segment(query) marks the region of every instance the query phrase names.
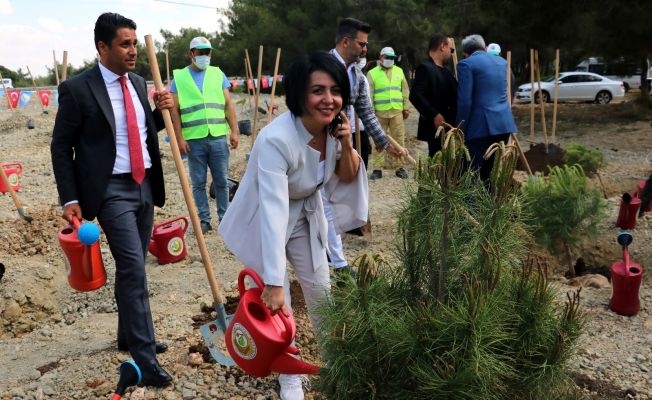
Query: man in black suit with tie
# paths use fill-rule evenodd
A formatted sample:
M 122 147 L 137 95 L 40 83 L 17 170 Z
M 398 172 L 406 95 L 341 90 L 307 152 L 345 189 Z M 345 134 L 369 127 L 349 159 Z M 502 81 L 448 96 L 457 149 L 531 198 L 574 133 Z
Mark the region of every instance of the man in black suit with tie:
M 124 351 L 128 350 L 142 371 L 143 384 L 154 386 L 166 386 L 173 378 L 157 363 L 156 354 L 167 350 L 166 344 L 155 342 L 145 271 L 145 259 L 152 228 L 154 206 L 163 206 L 165 198 L 163 175 L 159 152 L 157 133 L 163 126 L 160 110 L 152 112 L 147 97 L 146 81 L 130 71 L 135 67 L 137 51 L 136 23 L 116 13 L 104 13 L 97 19 L 94 30 L 95 44 L 101 59 L 96 66 L 62 83 L 59 87 L 59 107 L 55 123 L 51 145 L 52 164 L 63 212 L 63 218 L 70 222 L 72 216 L 89 220 L 97 218 L 105 234 L 116 265 L 115 297 L 118 308 L 118 348 Z M 172 109 L 173 103 L 170 93 L 162 91 L 155 96 L 158 109 Z
M 418 125 L 417 139 L 428 142 L 429 158 L 442 148 L 440 138 L 435 138 L 436 130 L 445 122 L 451 125 L 455 123 L 457 99 L 457 82 L 450 70 L 445 67 L 455 50 L 452 45 L 452 41 L 449 36 L 440 33 L 434 35 L 429 42 L 429 58 L 417 67 L 409 98 L 410 102 L 414 105 L 420 114 Z

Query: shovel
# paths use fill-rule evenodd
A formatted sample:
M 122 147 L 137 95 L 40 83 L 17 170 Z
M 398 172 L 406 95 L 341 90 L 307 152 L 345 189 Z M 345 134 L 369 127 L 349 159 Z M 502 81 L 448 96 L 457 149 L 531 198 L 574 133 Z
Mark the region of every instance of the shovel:
M 21 203 L 12 187 L 9 182 L 4 169 L 0 165 L 0 178 L 9 192 L 13 200 L 19 214 L 21 218 L 28 222 L 32 222 L 33 218 L 25 214 L 25 211 Z
M 227 353 L 220 350 L 220 344 L 224 342 L 224 336 L 231 317 L 227 315 L 224 306 L 224 298 L 216 279 L 201 228 L 200 222 L 190 188 L 182 159 L 179 150 L 169 110 L 161 110 L 167 133 L 170 139 L 170 145 L 190 217 L 195 233 L 203 263 L 211 289 L 217 316 L 216 320 L 208 323 L 199 328 L 204 340 L 213 358 L 223 366 L 234 366 L 235 362 Z M 156 57 L 154 44 L 151 35 L 146 35 L 145 40 L 151 71 L 157 91 L 164 89 Z

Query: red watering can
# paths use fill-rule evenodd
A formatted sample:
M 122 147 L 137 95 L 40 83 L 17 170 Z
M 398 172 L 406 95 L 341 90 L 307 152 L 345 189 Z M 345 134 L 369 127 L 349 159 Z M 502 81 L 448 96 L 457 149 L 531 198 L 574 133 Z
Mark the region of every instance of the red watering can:
M 623 261 L 618 261 L 613 263 L 611 269 L 612 293 L 612 297 L 609 303 L 610 309 L 616 313 L 621 315 L 630 316 L 637 314 L 640 308 L 639 291 L 643 273 L 643 268 L 638 264 L 629 261 L 628 245 L 633 241 L 633 236 L 628 232 L 621 232 L 617 238 L 618 243 L 623 247 Z
M 90 291 L 95 290 L 103 286 L 107 280 L 101 254 L 99 240 L 99 229 L 95 224 L 88 222 L 81 224 L 79 220 L 72 216 L 73 225 L 61 229 L 58 233 L 59 242 L 68 260 L 68 282 L 73 289 L 80 291 Z
M 187 254 L 184 238 L 185 233 L 188 227 L 187 217 L 179 216 L 156 225 L 153 230 L 152 237 L 150 241 L 149 250 L 157 259 L 159 265 L 177 262 L 184 259 Z M 183 226 L 174 222 L 183 221 Z
M 629 193 L 624 193 L 621 200 L 619 214 L 616 222 L 616 226 L 624 230 L 634 229 L 636 226 L 636 219 L 639 208 L 641 204 L 641 201 L 638 197 L 630 195 Z
M 10 186 L 14 191 L 20 191 L 19 177 L 22 171 L 22 164 L 18 162 L 8 163 L 0 164 L 0 167 L 4 169 L 6 176 Z M 9 191 L 5 184 L 3 180 L 0 180 L 0 193 L 6 193 Z
M 297 348 L 291 345 L 296 333 L 296 326 L 292 314 L 287 318 L 282 311 L 273 316 L 261 299 L 262 290 L 265 286 L 256 272 L 250 269 L 244 269 L 239 273 L 238 284 L 240 295 L 240 302 L 226 332 L 226 345 L 229 353 L 238 366 L 250 375 L 258 377 L 265 377 L 274 372 L 286 374 L 319 374 L 319 367 L 305 362 L 295 357 L 299 352 Z M 252 278 L 257 287 L 246 290 L 244 280 L 246 276 Z

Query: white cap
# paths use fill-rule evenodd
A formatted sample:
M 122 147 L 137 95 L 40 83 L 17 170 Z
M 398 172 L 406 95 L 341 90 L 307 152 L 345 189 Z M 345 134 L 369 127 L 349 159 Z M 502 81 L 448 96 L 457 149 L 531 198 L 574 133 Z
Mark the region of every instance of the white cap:
M 393 48 L 391 47 L 384 47 L 380 52 L 381 57 L 383 55 L 384 55 L 392 57 L 396 57 L 396 55 Z
M 189 48 L 190 50 L 195 49 L 212 49 L 212 47 L 209 40 L 205 37 L 199 36 L 200 37 L 196 37 L 191 40 Z
M 500 55 L 501 51 L 501 47 L 496 43 L 490 43 L 487 47 L 487 53 L 494 55 Z

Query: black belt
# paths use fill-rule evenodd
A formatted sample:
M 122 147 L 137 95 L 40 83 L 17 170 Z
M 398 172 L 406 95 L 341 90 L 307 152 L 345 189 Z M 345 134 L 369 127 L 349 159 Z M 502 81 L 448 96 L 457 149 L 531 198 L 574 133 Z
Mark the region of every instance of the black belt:
M 112 173 L 111 178 L 116 179 L 133 179 L 131 171 L 126 173 L 117 174 L 113 174 Z M 148 169 L 145 169 L 146 177 L 149 176 L 150 170 L 150 168 L 146 168 Z

